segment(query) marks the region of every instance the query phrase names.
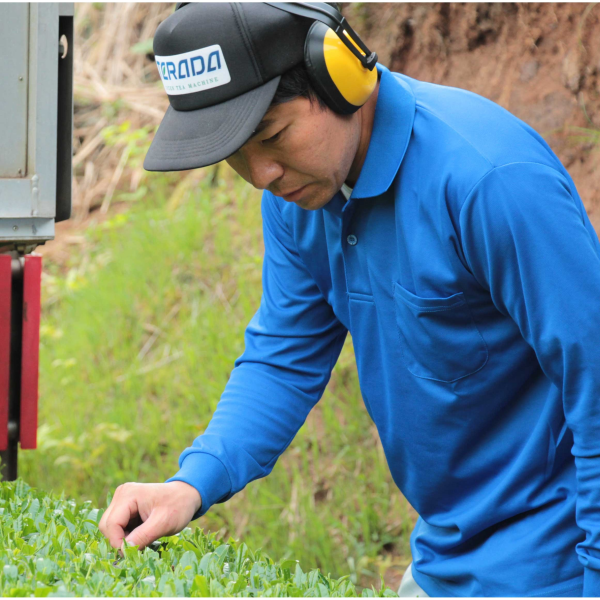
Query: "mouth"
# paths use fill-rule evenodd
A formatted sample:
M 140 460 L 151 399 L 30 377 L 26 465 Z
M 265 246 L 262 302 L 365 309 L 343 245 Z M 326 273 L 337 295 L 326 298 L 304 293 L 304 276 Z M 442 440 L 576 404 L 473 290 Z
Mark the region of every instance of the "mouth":
M 288 202 L 296 202 L 301 196 L 303 192 L 310 184 L 308 184 L 290 192 L 283 194 L 279 194 L 283 199 Z

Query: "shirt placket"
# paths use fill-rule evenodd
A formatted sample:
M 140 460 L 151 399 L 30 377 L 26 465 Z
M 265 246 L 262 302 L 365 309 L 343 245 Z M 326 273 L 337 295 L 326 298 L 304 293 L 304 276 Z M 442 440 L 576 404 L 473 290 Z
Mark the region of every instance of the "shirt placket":
M 357 235 L 354 230 L 354 218 L 356 211 L 356 200 L 351 198 L 346 203 L 342 209 L 341 244 L 347 291 L 351 293 L 361 289 L 357 284 L 356 278 L 360 276 L 360 271 L 358 257 L 358 248 L 359 240 Z

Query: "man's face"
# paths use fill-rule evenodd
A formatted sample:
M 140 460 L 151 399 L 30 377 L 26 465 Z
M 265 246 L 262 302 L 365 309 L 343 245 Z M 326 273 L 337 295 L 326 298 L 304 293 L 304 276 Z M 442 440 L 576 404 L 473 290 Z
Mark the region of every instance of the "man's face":
M 325 205 L 341 187 L 349 172 L 360 142 L 360 125 L 355 115 L 341 116 L 328 109 L 321 109 L 316 101 L 312 103 L 307 99 L 301 97 L 271 108 L 267 113 L 258 127 L 257 132 L 245 145 L 227 159 L 228 164 L 244 179 L 258 189 L 266 189 L 289 202 L 293 202 L 305 209 L 316 210 Z

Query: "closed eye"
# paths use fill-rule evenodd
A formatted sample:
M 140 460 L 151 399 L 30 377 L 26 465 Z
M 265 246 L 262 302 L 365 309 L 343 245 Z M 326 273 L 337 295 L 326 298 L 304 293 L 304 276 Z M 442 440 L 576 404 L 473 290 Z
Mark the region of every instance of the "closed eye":
M 262 143 L 273 143 L 277 141 L 280 137 L 283 132 L 287 128 L 284 128 L 272 136 L 266 139 L 262 140 Z

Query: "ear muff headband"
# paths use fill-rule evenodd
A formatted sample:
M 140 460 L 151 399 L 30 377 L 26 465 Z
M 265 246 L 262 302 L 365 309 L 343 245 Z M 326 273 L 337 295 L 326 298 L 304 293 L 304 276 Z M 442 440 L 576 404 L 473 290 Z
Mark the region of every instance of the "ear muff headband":
M 316 92 L 331 109 L 340 114 L 351 114 L 357 111 L 368 99 L 376 87 L 378 75 L 375 66 L 378 56 L 370 51 L 339 12 L 325 3 L 275 3 L 267 2 L 267 4 L 293 14 L 313 19 L 315 21 L 307 34 L 304 51 L 305 64 Z
M 287 2 L 283 3 L 279 2 L 264 2 L 266 4 L 292 14 L 312 19 L 321 22 L 331 29 L 337 34 L 344 44 L 360 62 L 365 69 L 373 70 L 377 62 L 378 58 L 376 52 L 371 52 L 343 16 L 334 8 L 324 3 Z

